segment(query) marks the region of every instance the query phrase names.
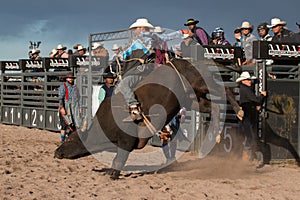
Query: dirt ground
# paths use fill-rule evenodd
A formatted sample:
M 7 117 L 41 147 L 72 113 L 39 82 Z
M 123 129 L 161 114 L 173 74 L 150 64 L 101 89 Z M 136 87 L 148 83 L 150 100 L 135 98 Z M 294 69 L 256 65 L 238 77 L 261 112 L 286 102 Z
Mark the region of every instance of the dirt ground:
M 106 199 L 129 199 L 146 200 L 155 199 L 228 199 L 273 199 L 277 200 L 286 199 L 299 199 L 300 193 L 300 168 L 292 164 L 285 164 L 267 165 L 260 169 L 255 169 L 254 165 L 247 161 L 222 159 L 209 156 L 203 159 L 198 159 L 194 154 L 187 152 L 173 165 L 154 173 L 147 173 L 123 172 L 119 180 L 114 181 L 99 171 L 105 166 L 92 156 L 82 158 L 74 160 L 60 160 L 53 157 L 55 150 L 59 144 L 60 138 L 59 134 L 54 132 L 0 124 L 1 151 L 0 158 L 0 170 L 1 176 L 0 199 Z M 145 151 L 150 150 L 157 147 L 148 146 Z

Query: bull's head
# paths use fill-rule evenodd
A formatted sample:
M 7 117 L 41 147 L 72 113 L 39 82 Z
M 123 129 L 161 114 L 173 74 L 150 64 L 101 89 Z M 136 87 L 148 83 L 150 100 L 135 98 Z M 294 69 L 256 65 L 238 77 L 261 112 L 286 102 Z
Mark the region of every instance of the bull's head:
M 90 155 L 90 153 L 86 148 L 83 143 L 77 131 L 75 131 L 68 137 L 67 141 L 63 143 L 55 150 L 55 154 L 54 157 L 57 158 L 61 159 L 65 158 L 69 159 L 73 159 Z

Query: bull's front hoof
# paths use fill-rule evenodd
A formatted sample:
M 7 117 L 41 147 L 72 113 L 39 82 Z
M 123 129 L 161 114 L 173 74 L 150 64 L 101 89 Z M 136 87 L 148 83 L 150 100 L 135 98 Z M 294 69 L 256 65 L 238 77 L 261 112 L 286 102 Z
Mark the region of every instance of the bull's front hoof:
M 120 170 L 115 170 L 114 168 L 111 172 L 110 178 L 113 180 L 118 180 L 120 175 Z

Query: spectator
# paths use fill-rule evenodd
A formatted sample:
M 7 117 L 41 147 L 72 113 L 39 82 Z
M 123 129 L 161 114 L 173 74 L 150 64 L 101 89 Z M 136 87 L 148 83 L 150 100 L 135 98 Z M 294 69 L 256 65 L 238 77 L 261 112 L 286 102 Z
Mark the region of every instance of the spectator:
M 68 58 L 69 54 L 64 51 L 68 48 L 66 47 L 61 44 L 59 44 L 56 49 L 57 49 L 58 53 L 57 58 Z
M 241 47 L 242 49 L 242 33 L 240 28 L 236 28 L 234 31 L 234 35 L 235 41 L 233 45 L 233 46 L 237 47 Z
M 267 27 L 268 23 L 266 22 L 262 22 L 264 23 L 259 24 L 257 28 L 258 34 L 260 38 L 261 41 L 270 41 L 272 40 L 272 36 L 268 34 L 269 30 L 268 25 Z M 273 62 L 273 60 L 269 59 L 266 60 L 266 65 L 271 65 Z
M 286 28 L 285 25 L 288 24 L 284 21 L 282 21 L 278 18 L 274 18 L 272 19 L 271 20 L 271 24 L 267 26 L 270 28 L 271 28 L 274 34 L 273 39 L 272 37 L 272 42 L 295 42 L 294 36 L 294 32 L 291 31 Z
M 257 31 L 261 41 L 270 41 L 272 40 L 272 36 L 268 33 L 269 31 L 269 27 L 267 25 L 269 24 L 266 22 L 262 22 L 264 23 L 259 24 L 257 28 Z
M 31 60 L 39 60 L 43 58 L 40 56 L 39 57 L 40 51 L 41 50 L 33 49 L 31 53 Z
M 190 34 L 183 34 L 182 39 L 184 40 L 180 43 L 180 47 L 176 53 L 179 57 L 186 58 L 190 58 L 191 56 L 191 47 L 192 45 L 196 45 L 199 44 L 188 35 Z
M 94 43 L 92 47 L 92 52 L 93 56 L 97 56 L 108 57 L 109 55 L 108 51 L 106 50 L 108 49 L 105 49 L 103 44 L 99 43 Z
M 112 50 L 114 54 L 112 60 L 112 61 L 116 61 L 117 57 L 121 62 L 123 58 L 122 57 L 122 51 L 121 47 L 117 44 L 114 44 L 112 48 Z
M 248 21 L 244 21 L 241 26 L 242 36 L 242 47 L 244 51 L 245 55 L 245 59 L 247 59 L 241 64 L 244 65 L 253 66 L 255 63 L 255 59 L 253 59 L 253 41 L 257 41 L 258 39 L 252 34 L 254 27 Z
M 114 44 L 111 50 L 112 50 L 114 54 L 112 60 L 111 64 L 109 66 L 105 71 L 105 72 L 109 72 L 118 73 L 122 71 L 123 57 L 121 48 L 118 44 Z
M 201 45 L 207 45 L 211 43 L 210 40 L 210 38 L 206 31 L 203 28 L 195 26 L 200 22 L 198 20 L 190 19 L 187 20 L 187 23 L 184 24 L 184 26 L 188 26 L 188 27 L 191 32 L 189 33 L 192 38 Z
M 77 55 L 80 56 L 84 56 L 84 55 L 86 52 L 86 48 L 81 45 L 80 44 L 77 48 Z
M 57 49 L 53 48 L 55 49 L 51 49 L 53 50 L 49 53 L 49 57 L 52 58 L 56 58 L 58 56 L 58 52 Z
M 223 28 L 219 27 L 215 29 L 212 33 L 212 45 L 230 45 L 230 42 L 226 39 L 225 38 L 225 34 Z
M 258 151 L 258 137 L 257 133 L 258 117 L 258 112 L 261 108 L 261 105 L 263 101 L 263 99 L 267 95 L 266 91 L 262 91 L 261 94 L 263 98 L 262 99 L 261 99 L 255 95 L 254 90 L 253 92 L 252 81 L 257 78 L 253 76 L 250 76 L 249 72 L 245 71 L 244 71 L 236 81 L 240 86 L 239 92 L 240 96 L 240 100 L 239 103 L 242 108 L 244 112 L 244 116 L 242 120 L 239 125 L 240 125 L 240 129 L 242 133 L 244 133 L 246 137 L 246 141 L 244 146 L 244 154 L 247 153 L 248 157 L 252 159 L 254 155 L 253 153 Z
M 105 79 L 105 84 L 102 85 L 99 91 L 98 99 L 99 101 L 99 105 L 101 104 L 104 99 L 112 96 L 115 86 L 114 80 L 115 82 L 116 75 L 110 72 L 107 73 L 107 74 L 102 77 Z
M 156 66 L 159 66 L 161 64 L 166 64 L 168 60 L 169 62 L 168 47 L 167 42 L 162 40 L 159 38 L 155 38 L 154 46 L 155 54 L 155 60 Z M 159 26 L 155 26 L 153 33 L 159 37 L 159 35 L 163 34 L 166 31 Z
M 74 76 L 72 72 L 69 72 L 64 78 L 65 82 L 60 86 L 58 91 L 59 97 L 58 95 L 59 105 L 59 116 L 61 128 L 61 142 L 64 142 L 67 134 L 71 132 L 76 130 L 80 125 L 81 127 L 81 114 L 82 112 L 80 100 L 80 95 L 79 90 L 74 82 L 75 77 Z
M 70 49 L 73 53 L 72 55 L 77 56 L 79 56 L 78 49 L 79 46 L 83 46 L 79 43 L 78 43 L 74 45 L 73 48 L 75 51 L 76 52 L 74 52 Z
M 294 34 L 295 38 L 295 42 L 300 44 L 300 23 L 297 22 L 296 24 L 298 27 L 298 33 L 295 33 L 295 36 Z

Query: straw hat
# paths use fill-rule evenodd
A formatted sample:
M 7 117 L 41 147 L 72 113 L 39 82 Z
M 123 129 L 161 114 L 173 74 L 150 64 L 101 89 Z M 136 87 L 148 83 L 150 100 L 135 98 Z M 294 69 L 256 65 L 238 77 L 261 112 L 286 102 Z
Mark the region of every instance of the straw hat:
M 243 80 L 253 80 L 257 78 L 254 76 L 250 76 L 250 73 L 246 71 L 245 71 L 241 73 L 240 77 L 236 79 L 236 81 L 237 83 L 242 81 Z
M 140 27 L 143 27 L 154 28 L 152 24 L 150 24 L 146 18 L 139 18 L 141 19 L 137 19 L 136 22 L 135 22 L 131 25 L 130 25 L 129 29 Z
M 282 21 L 278 18 L 272 18 L 271 20 L 271 24 L 267 26 L 270 28 L 272 28 L 278 25 L 286 26 L 284 25 L 288 24 L 284 21 Z
M 61 44 L 59 44 L 56 49 L 59 50 L 66 50 L 68 48 L 66 47 Z
M 153 32 L 158 33 L 163 33 L 166 31 L 163 29 L 159 26 L 155 26 Z

